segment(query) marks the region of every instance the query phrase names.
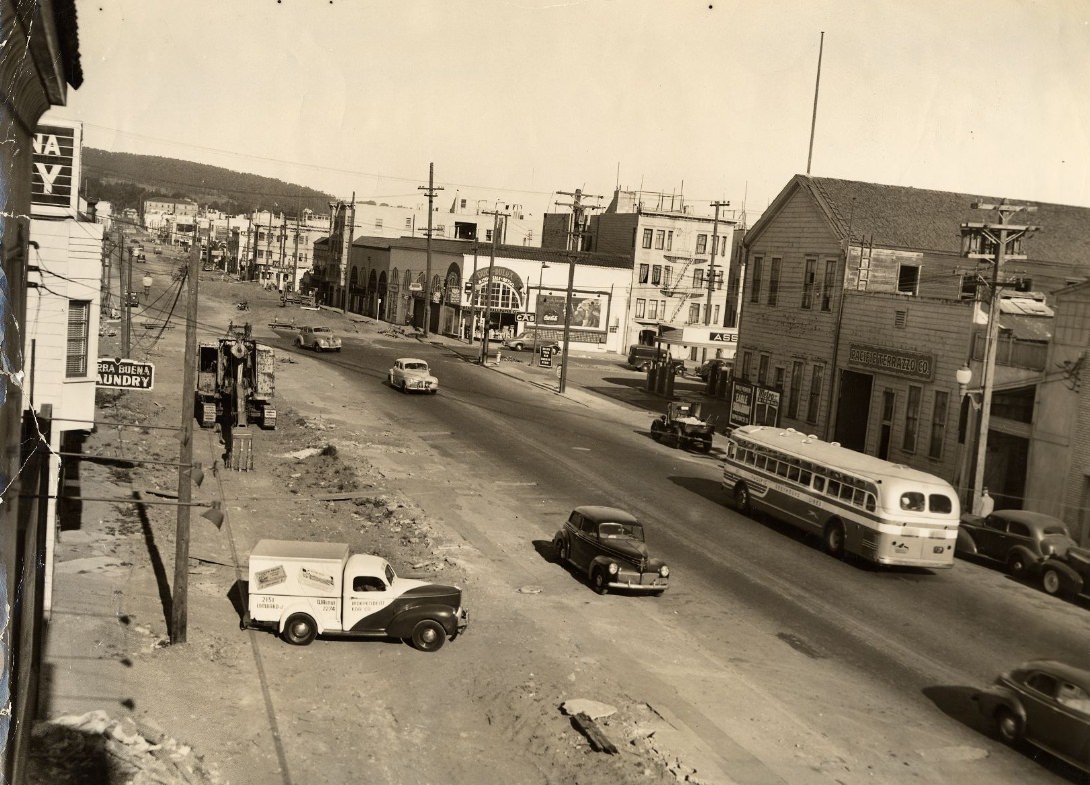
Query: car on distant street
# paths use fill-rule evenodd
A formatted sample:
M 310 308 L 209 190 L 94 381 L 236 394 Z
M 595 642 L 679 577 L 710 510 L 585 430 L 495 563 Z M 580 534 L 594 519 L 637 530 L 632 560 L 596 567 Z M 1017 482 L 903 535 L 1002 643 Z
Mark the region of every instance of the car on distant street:
M 725 370 L 728 371 L 733 367 L 733 361 L 725 358 L 712 358 L 701 364 L 696 371 L 696 375 L 703 381 L 707 381 L 712 372 L 713 368 L 718 368 L 721 375 Z
M 966 513 L 962 515 L 958 531 L 955 552 L 959 556 L 982 557 L 1005 565 L 1010 575 L 1021 578 L 1040 574 L 1044 563 L 1054 555 L 1063 553 L 1076 544 L 1063 521 L 1042 513 L 1013 509 L 995 511 L 983 517 Z
M 389 386 L 399 389 L 403 392 L 415 391 L 436 394 L 439 388 L 438 379 L 431 373 L 427 362 L 417 358 L 398 358 L 388 373 Z
M 623 589 L 660 595 L 668 588 L 670 571 L 664 561 L 650 556 L 645 541 L 644 527 L 632 514 L 620 509 L 603 506 L 583 506 L 573 509 L 562 529 L 557 532 L 553 541 L 554 551 L 559 561 L 570 564 L 579 572 L 585 574 L 594 590 L 599 594 L 604 594 L 611 589 Z
M 304 326 L 299 328 L 299 334 L 295 340 L 296 345 L 302 348 L 309 348 L 316 352 L 327 351 L 341 352 L 342 342 L 329 327 L 319 326 Z
M 993 685 L 976 693 L 972 697 L 983 717 L 992 723 L 995 731 L 1004 742 L 1013 746 L 1027 742 L 1090 774 L 1090 671 L 1053 660 L 1032 660 L 998 676 Z

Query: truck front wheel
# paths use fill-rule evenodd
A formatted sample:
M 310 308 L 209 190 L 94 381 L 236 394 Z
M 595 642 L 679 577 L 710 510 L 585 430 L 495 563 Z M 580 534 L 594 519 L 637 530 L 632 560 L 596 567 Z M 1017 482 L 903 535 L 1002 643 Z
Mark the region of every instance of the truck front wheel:
M 445 643 L 447 636 L 446 631 L 438 621 L 428 619 L 420 622 L 414 627 L 411 638 L 412 645 L 419 650 L 426 652 L 434 652 L 441 648 Z
M 297 613 L 290 616 L 285 625 L 282 635 L 283 640 L 292 645 L 302 646 L 310 644 L 317 636 L 316 622 L 308 615 L 303 613 Z

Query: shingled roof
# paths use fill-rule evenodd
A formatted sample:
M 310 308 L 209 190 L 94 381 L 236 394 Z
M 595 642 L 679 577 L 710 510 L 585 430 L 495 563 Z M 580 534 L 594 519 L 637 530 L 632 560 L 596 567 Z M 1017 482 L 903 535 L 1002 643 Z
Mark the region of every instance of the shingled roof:
M 808 191 L 828 218 L 831 227 L 840 239 L 865 239 L 883 247 L 959 254 L 961 250 L 960 225 L 964 223 L 995 220 L 995 213 L 971 208 L 972 203 L 998 204 L 1003 199 L 996 197 L 921 189 L 831 178 L 795 175 L 747 235 L 755 238 L 774 217 L 782 203 L 800 189 Z M 1022 250 L 1033 260 L 1083 267 L 1090 266 L 1090 208 L 1013 199 L 1011 203 L 1037 206 L 1037 211 L 1012 219 L 1015 224 L 1031 224 L 1041 228 L 1026 239 Z

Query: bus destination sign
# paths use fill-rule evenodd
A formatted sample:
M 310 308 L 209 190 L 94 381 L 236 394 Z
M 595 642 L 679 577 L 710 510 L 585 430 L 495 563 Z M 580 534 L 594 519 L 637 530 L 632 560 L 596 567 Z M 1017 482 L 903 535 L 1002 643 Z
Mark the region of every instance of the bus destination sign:
M 140 390 L 153 390 L 154 366 L 151 362 L 143 362 L 117 358 L 99 358 L 97 362 L 97 386 L 105 388 Z

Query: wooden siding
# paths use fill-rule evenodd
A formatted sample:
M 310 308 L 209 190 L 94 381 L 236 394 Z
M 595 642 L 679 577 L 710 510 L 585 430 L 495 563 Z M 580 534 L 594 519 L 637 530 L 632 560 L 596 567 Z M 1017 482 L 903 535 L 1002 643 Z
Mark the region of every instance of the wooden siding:
M 803 382 L 800 392 L 800 419 L 783 418 L 783 424 L 811 432 L 824 433 L 839 294 L 834 295 L 832 310 L 821 312 L 818 298 L 824 265 L 827 260 L 841 260 L 841 245 L 807 192 L 797 191 L 784 204 L 773 220 L 749 248 L 744 278 L 736 371 L 740 374 L 743 352 L 751 352 L 750 380 L 755 382 L 760 354 L 769 355 L 770 376 L 774 378 L 775 368 L 783 367 L 789 384 L 793 361 L 803 361 Z M 806 423 L 805 415 L 814 365 L 825 365 L 824 388 L 819 394 L 817 423 Z M 806 259 L 818 260 L 814 305 L 808 310 L 801 307 Z M 768 272 L 771 258 L 781 258 L 777 305 L 768 306 Z M 763 258 L 760 302 L 752 303 L 754 259 Z M 786 399 L 781 412 L 787 413 Z
M 926 471 L 954 483 L 959 455 L 957 440 L 958 420 L 961 402 L 955 375 L 967 356 L 970 338 L 972 302 L 882 294 L 848 292 L 845 299 L 836 371 L 849 370 L 871 375 L 873 384 L 867 418 L 868 424 L 865 453 L 878 454 L 883 390 L 892 390 L 895 395 L 895 407 L 888 459 Z M 931 356 L 932 368 L 929 379 L 919 379 L 857 367 L 850 361 L 850 348 L 854 343 Z M 909 385 L 922 389 L 916 449 L 910 452 L 903 450 L 907 394 Z M 944 440 L 939 458 L 931 458 L 928 453 L 937 391 L 948 393 Z

